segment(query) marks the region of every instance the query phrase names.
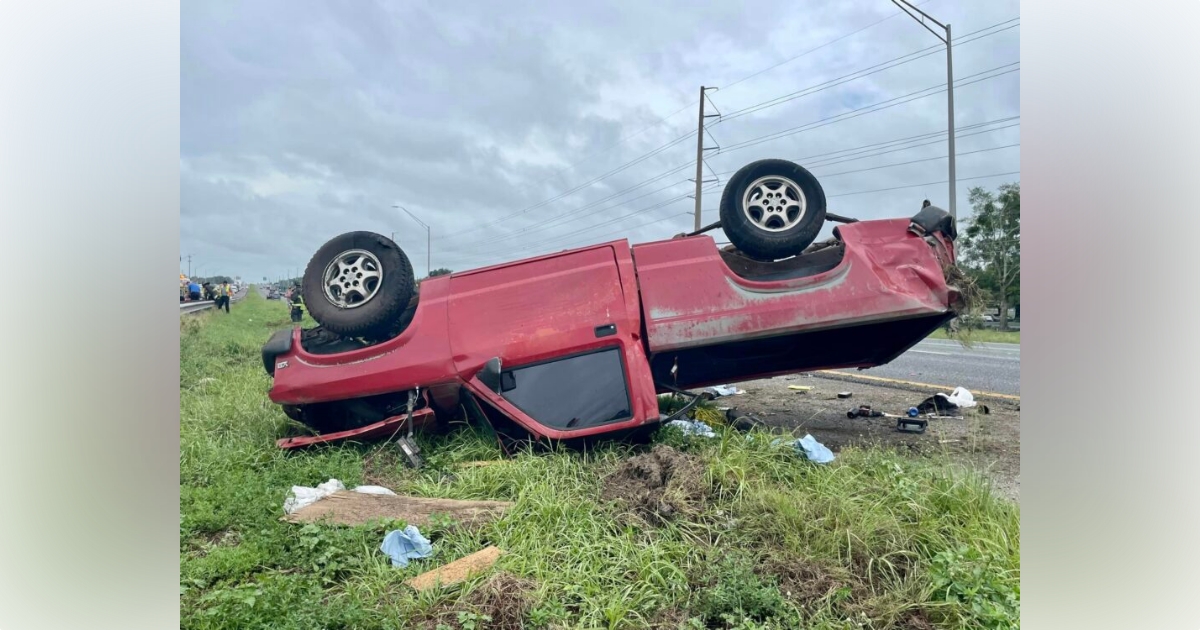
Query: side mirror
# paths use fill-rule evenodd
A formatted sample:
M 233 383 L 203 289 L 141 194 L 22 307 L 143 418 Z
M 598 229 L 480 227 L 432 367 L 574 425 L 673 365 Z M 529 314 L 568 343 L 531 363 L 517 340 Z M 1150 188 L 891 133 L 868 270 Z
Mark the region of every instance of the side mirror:
M 498 393 L 501 391 L 501 371 L 502 365 L 500 357 L 494 357 L 488 361 L 477 375 L 480 380 L 490 389 Z

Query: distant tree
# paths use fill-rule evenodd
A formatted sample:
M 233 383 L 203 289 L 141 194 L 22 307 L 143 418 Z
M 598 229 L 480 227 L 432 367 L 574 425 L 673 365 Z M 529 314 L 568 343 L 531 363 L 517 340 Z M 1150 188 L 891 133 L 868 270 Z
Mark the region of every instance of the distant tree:
M 969 190 L 969 201 L 974 211 L 960 240 L 962 262 L 976 279 L 981 289 L 985 290 L 999 305 L 1001 330 L 1008 329 L 1008 304 L 1020 304 L 1020 183 L 1002 184 L 994 193 L 977 186 Z
M 451 274 L 452 270 L 445 268 L 438 268 L 431 270 L 427 277 L 434 277 L 438 276 Z
M 221 275 L 216 276 L 196 278 L 193 278 L 193 281 L 202 284 L 206 282 L 210 282 L 214 284 L 220 284 L 226 282 L 232 283 L 233 281 L 230 277 Z

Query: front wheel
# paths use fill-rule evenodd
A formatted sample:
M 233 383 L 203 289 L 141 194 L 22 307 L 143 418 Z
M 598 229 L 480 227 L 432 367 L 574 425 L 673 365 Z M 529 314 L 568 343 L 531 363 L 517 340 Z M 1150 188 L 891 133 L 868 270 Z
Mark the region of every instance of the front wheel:
M 809 171 L 790 161 L 775 159 L 766 159 L 751 163 L 738 170 L 729 181 L 723 192 L 720 204 L 720 215 L 723 229 L 734 246 L 753 258 L 769 261 L 798 255 L 814 241 L 824 222 L 826 213 L 826 199 L 822 188 L 816 178 Z

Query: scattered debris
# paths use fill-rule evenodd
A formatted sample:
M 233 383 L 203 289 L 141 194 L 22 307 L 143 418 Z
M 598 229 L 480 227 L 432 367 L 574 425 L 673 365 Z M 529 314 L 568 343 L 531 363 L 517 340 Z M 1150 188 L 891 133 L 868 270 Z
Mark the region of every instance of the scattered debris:
M 847 413 L 847 417 L 852 419 L 860 417 L 868 418 L 873 417 L 898 418 L 903 418 L 903 416 L 892 414 L 875 410 L 869 405 L 861 405 L 857 408 L 850 409 Z M 908 416 L 911 417 L 917 415 L 912 411 L 916 408 L 910 408 Z
M 897 420 L 896 429 L 897 431 L 909 433 L 924 433 L 928 424 L 928 420 L 917 418 L 901 418 Z
M 319 484 L 316 488 L 300 486 L 292 486 L 291 491 L 292 496 L 285 499 L 284 510 L 286 514 L 292 514 L 301 509 L 337 492 L 347 490 L 340 480 L 332 478 L 326 482 Z M 391 490 L 380 486 L 357 486 L 353 491 L 359 493 L 381 495 L 395 495 Z
M 387 533 L 379 550 L 391 557 L 393 567 L 407 567 L 409 559 L 418 559 L 428 557 L 433 551 L 430 541 L 422 535 L 417 527 L 413 525 L 407 525 L 404 530 L 394 530 Z
M 846 399 L 851 397 L 852 396 L 852 392 L 846 391 L 844 392 L 840 392 L 837 394 L 837 398 L 842 399 Z
M 977 406 L 972 393 L 961 387 L 956 387 L 951 394 L 938 393 L 924 400 L 915 408 L 918 414 L 929 417 L 959 417 L 960 410 Z M 984 407 L 985 414 L 991 411 Z
M 834 461 L 835 457 L 831 450 L 819 442 L 810 434 L 806 434 L 803 438 L 798 439 L 795 443 L 795 447 L 798 452 L 804 455 L 811 461 L 818 463 L 828 463 Z
M 716 437 L 716 435 L 710 426 L 702 422 L 694 420 L 674 420 L 667 423 L 667 426 L 672 426 L 681 429 L 685 436 L 691 436 L 696 435 L 709 438 Z
M 446 564 L 404 582 L 417 591 L 424 591 L 434 588 L 450 586 L 460 583 L 494 565 L 504 552 L 495 546 L 489 546 L 481 550 Z
M 977 405 L 971 392 L 962 387 L 956 387 L 947 398 L 954 405 L 961 408 L 970 408 Z
M 730 385 L 716 385 L 718 386 L 707 387 L 704 391 L 712 394 L 717 397 L 745 394 L 745 390 L 741 390 L 734 386 Z
M 868 405 L 860 405 L 859 407 L 850 409 L 847 413 L 847 417 L 851 419 L 862 417 L 879 417 L 885 415 L 881 411 L 874 410 Z
M 789 385 L 788 388 L 790 390 L 805 392 L 812 390 L 814 388 L 811 386 Z
M 957 413 L 958 407 L 949 401 L 947 395 L 939 393 L 924 400 L 916 407 L 920 415 L 937 415 Z
M 695 456 L 682 453 L 669 446 L 660 444 L 654 447 L 651 452 L 629 458 L 605 479 L 601 497 L 604 501 L 616 501 L 644 520 L 654 523 L 667 522 L 676 515 L 694 513 L 707 496 L 708 488 L 704 480 L 704 471 L 701 461 Z
M 513 503 L 500 501 L 463 501 L 459 500 L 359 493 L 355 492 L 338 491 L 312 504 L 299 509 L 285 517 L 287 521 L 297 523 L 327 520 L 333 523 L 352 526 L 379 520 L 402 520 L 409 524 L 428 525 L 433 514 L 443 514 L 462 524 L 472 524 L 499 517 Z

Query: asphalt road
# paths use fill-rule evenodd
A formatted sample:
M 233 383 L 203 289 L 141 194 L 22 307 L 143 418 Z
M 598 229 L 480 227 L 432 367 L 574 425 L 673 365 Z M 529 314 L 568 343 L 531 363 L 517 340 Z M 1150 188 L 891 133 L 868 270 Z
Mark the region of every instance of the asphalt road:
M 984 391 L 1014 395 L 1020 395 L 1020 348 L 1019 344 L 993 343 L 975 343 L 971 349 L 963 348 L 959 343 L 951 340 L 928 339 L 921 342 L 889 364 L 858 372 L 865 375 L 951 386 L 961 386 L 973 391 Z

